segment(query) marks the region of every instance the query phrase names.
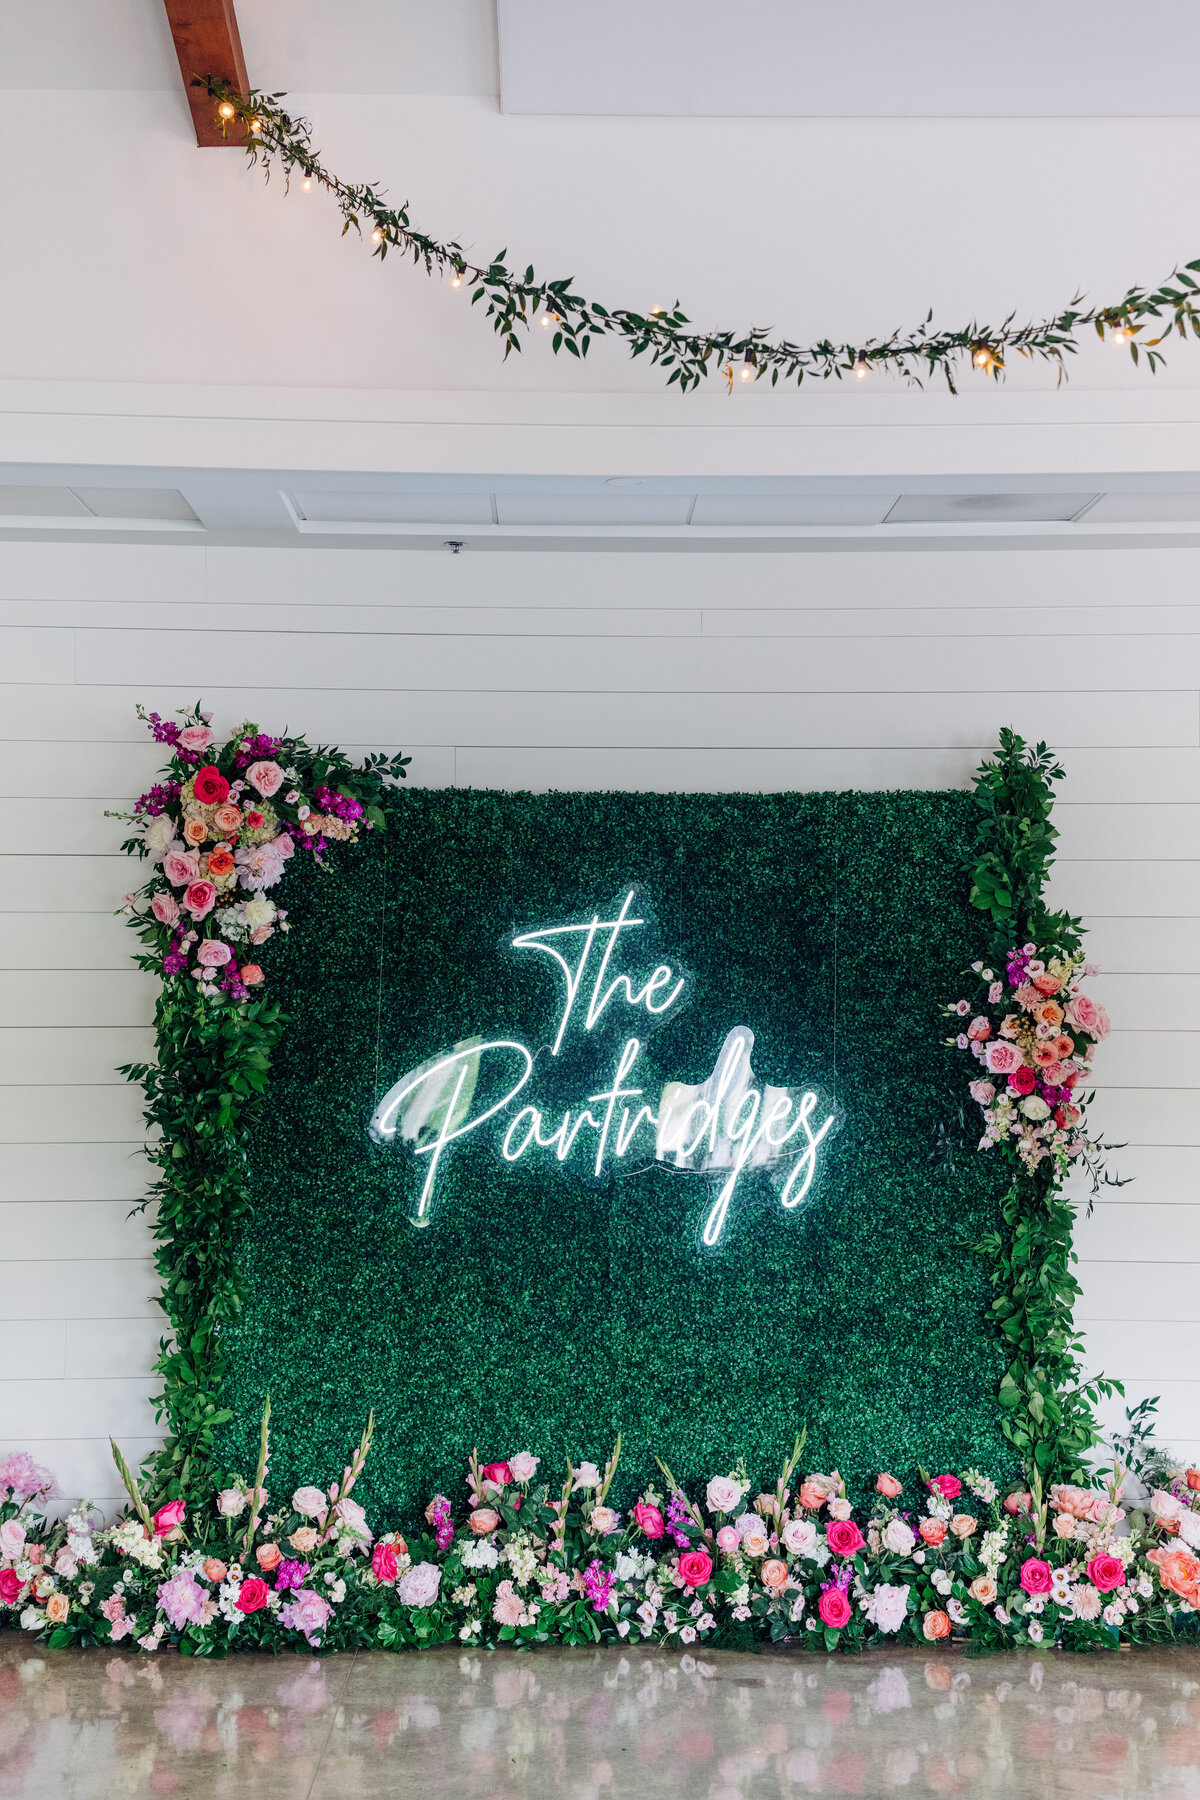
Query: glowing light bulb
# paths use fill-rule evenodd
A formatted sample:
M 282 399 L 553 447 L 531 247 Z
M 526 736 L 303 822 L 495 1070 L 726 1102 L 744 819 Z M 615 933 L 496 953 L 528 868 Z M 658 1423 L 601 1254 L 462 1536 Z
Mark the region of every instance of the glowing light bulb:
M 218 107 L 219 116 L 227 120 L 233 118 L 236 110 L 234 106 L 228 102 L 224 102 Z
M 757 368 L 755 355 L 753 349 L 747 349 L 738 370 L 739 378 L 743 381 L 753 380 L 757 374 Z
M 381 228 L 377 227 L 371 232 L 371 242 L 377 245 L 383 241 L 384 234 Z
M 982 369 L 989 370 L 994 364 L 994 354 L 990 346 L 986 344 L 976 345 L 972 358 L 974 365 Z
M 302 192 L 311 192 L 313 183 L 311 176 L 306 174 L 302 180 L 301 185 Z
M 855 377 L 860 380 L 864 379 L 870 374 L 870 365 L 865 353 L 860 351 L 855 361 L 854 372 Z
M 554 321 L 553 315 L 544 312 L 540 319 L 540 324 L 543 329 L 549 329 Z
M 1115 324 L 1110 334 L 1111 342 L 1118 345 L 1124 344 L 1131 338 L 1132 333 L 1126 322 L 1122 320 Z
M 451 288 L 456 289 L 460 288 L 462 284 L 462 272 L 456 268 L 452 273 L 449 284 Z
M 256 118 L 250 121 L 250 130 L 256 134 L 261 134 L 262 128 L 262 123 L 260 119 Z

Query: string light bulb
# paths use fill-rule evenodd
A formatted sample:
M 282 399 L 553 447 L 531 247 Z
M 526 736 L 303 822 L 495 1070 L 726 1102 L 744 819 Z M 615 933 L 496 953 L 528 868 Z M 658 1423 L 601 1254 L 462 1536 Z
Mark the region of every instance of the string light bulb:
M 218 111 L 221 118 L 228 120 L 234 118 L 236 109 L 232 104 L 226 101 L 219 106 Z
M 380 227 L 376 226 L 370 234 L 372 243 L 379 245 L 383 240 L 384 235 L 383 231 Z
M 860 351 L 856 358 L 854 366 L 854 374 L 857 379 L 862 380 L 870 374 L 870 366 L 865 352 Z
M 739 377 L 742 381 L 748 381 L 754 379 L 758 373 L 755 354 L 753 348 L 746 348 L 738 371 Z
M 253 133 L 261 135 L 262 129 L 262 122 L 260 118 L 255 118 L 250 121 L 250 128 Z
M 313 183 L 311 175 L 306 174 L 303 178 L 301 184 L 302 192 L 311 192 Z
M 972 359 L 975 366 L 986 371 L 991 371 L 995 364 L 995 357 L 991 346 L 986 343 L 979 343 L 974 349 Z
M 1124 319 L 1120 319 L 1114 325 L 1110 335 L 1111 342 L 1118 345 L 1126 343 L 1132 336 L 1132 332 L 1128 324 Z
M 451 275 L 449 284 L 452 289 L 457 289 L 461 287 L 462 283 L 462 271 L 455 267 Z

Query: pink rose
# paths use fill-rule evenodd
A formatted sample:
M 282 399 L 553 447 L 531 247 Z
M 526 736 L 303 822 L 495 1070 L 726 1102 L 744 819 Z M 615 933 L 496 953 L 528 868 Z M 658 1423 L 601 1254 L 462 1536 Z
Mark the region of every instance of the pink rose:
M 1109 1592 L 1122 1585 L 1125 1578 L 1124 1567 L 1117 1557 L 1105 1553 L 1101 1553 L 1092 1558 L 1087 1565 L 1086 1572 L 1093 1585 L 1102 1593 Z
M 725 1524 L 717 1533 L 716 1541 L 719 1548 L 726 1554 L 731 1554 L 740 1548 L 741 1538 L 735 1526 Z
M 659 1539 L 665 1535 L 665 1523 L 661 1510 L 656 1506 L 639 1501 L 635 1504 L 632 1515 L 634 1522 L 649 1539 Z
M 1040 1595 L 1050 1591 L 1052 1584 L 1052 1572 L 1049 1564 L 1040 1559 L 1031 1557 L 1026 1560 L 1022 1566 L 1019 1579 L 1021 1587 L 1030 1595 Z
M 1097 1011 L 1096 1025 L 1092 1035 L 1099 1040 L 1103 1040 L 1109 1035 L 1111 1028 L 1111 1022 L 1106 1010 L 1103 1006 L 1098 1006 Z
M 936 1491 L 945 1499 L 954 1499 L 960 1495 L 962 1488 L 961 1480 L 951 1474 L 942 1474 L 931 1478 L 929 1485 L 930 1489 Z
M 830 1550 L 841 1556 L 851 1556 L 864 1547 L 864 1540 L 858 1525 L 852 1521 L 836 1520 L 826 1527 L 826 1537 Z
M 174 850 L 167 852 L 163 862 L 163 872 L 169 882 L 176 887 L 184 886 L 196 879 L 199 873 L 199 860 L 196 852 Z
M 1028 1513 L 1032 1504 L 1032 1494 L 1028 1491 L 1015 1491 L 1007 1495 L 1003 1503 L 1004 1510 L 1014 1517 L 1022 1513 Z
M 995 1097 L 996 1089 L 994 1083 L 984 1080 L 975 1080 L 969 1086 L 969 1092 L 972 1099 L 982 1106 L 988 1106 Z
M 17 1602 L 22 1591 L 23 1584 L 13 1568 L 9 1568 L 0 1569 L 0 1603 L 9 1606 L 14 1606 Z
M 1065 1010 L 1065 1018 L 1067 1023 L 1091 1035 L 1097 1035 L 1096 1030 L 1100 1010 L 1096 1003 L 1086 994 L 1078 993 L 1068 1003 Z
M 197 952 L 197 960 L 200 965 L 207 968 L 216 969 L 221 967 L 231 960 L 232 952 L 228 945 L 220 940 L 209 938 L 201 943 Z
M 697 1550 L 685 1552 L 679 1558 L 678 1569 L 680 1578 L 687 1587 L 697 1588 L 707 1583 L 712 1574 L 713 1565 L 711 1557 L 705 1552 Z
M 1022 1053 L 1016 1045 L 1007 1039 L 999 1038 L 988 1043 L 985 1052 L 986 1066 L 991 1074 L 1008 1075 L 1023 1065 Z
M 185 1503 L 181 1498 L 163 1505 L 153 1516 L 154 1528 L 156 1536 L 165 1536 L 182 1524 L 185 1516 Z
M 207 879 L 195 879 L 190 882 L 183 895 L 183 906 L 191 915 L 193 919 L 198 921 L 206 916 L 212 909 L 215 903 L 216 893 L 215 885 Z
M 376 1580 L 382 1584 L 394 1583 L 397 1577 L 398 1567 L 396 1552 L 390 1543 L 380 1542 L 374 1548 L 372 1559 L 372 1571 Z
M 922 1540 L 928 1545 L 935 1548 L 941 1545 L 946 1535 L 946 1524 L 941 1520 L 930 1517 L 925 1517 L 920 1520 L 918 1527 Z
M 513 1478 L 513 1473 L 508 1463 L 497 1461 L 483 1466 L 482 1475 L 485 1481 L 502 1487 L 512 1482 Z
M 513 1479 L 520 1484 L 526 1484 L 531 1481 L 541 1460 L 527 1451 L 518 1453 L 509 1459 L 509 1465 Z
M 903 1490 L 902 1485 L 894 1476 L 888 1473 L 881 1473 L 878 1477 L 875 1485 L 878 1492 L 888 1498 L 894 1498 L 900 1495 Z
M 260 761 L 251 765 L 245 772 L 245 780 L 264 798 L 271 798 L 284 783 L 284 774 L 279 765 L 272 761 Z
M 267 1603 L 269 1596 L 269 1590 L 266 1582 L 257 1576 L 251 1576 L 242 1582 L 235 1603 L 236 1608 L 246 1615 L 262 1609 Z
M 179 921 L 180 909 L 175 897 L 162 891 L 153 895 L 151 899 L 151 910 L 160 923 L 170 926 Z
M 990 1037 L 991 1027 L 990 1021 L 982 1015 L 973 1019 L 967 1031 L 968 1038 L 974 1041 L 982 1041 Z
M 294 854 L 294 842 L 288 833 L 280 833 L 270 842 L 270 846 L 281 860 L 285 861 Z
M 177 742 L 185 750 L 200 753 L 213 741 L 213 732 L 205 724 L 188 726 L 180 730 Z
M 829 1587 L 821 1596 L 818 1606 L 818 1612 L 824 1624 L 835 1629 L 841 1629 L 849 1622 L 851 1615 L 851 1608 L 845 1593 L 839 1587 Z

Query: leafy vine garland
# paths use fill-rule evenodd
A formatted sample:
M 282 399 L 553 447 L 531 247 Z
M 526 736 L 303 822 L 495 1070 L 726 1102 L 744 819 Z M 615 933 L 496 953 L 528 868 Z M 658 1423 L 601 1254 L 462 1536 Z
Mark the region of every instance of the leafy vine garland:
M 1144 357 L 1152 373 L 1165 359 L 1158 348 L 1171 333 L 1200 337 L 1200 259 L 1186 263 L 1153 288 L 1132 287 L 1114 304 L 1086 307 L 1079 293 L 1055 316 L 1017 326 L 1014 310 L 996 328 L 976 322 L 954 329 L 932 329 L 932 311 L 916 329 L 849 345 L 824 338 L 806 346 L 770 336 L 768 329 L 698 331 L 678 304 L 641 313 L 592 301 L 573 290 L 573 277 L 539 281 L 531 263 L 522 276 L 507 268 L 503 249 L 485 265 L 472 264 L 457 241 L 434 238 L 412 225 L 407 204 L 394 209 L 371 183 L 348 183 L 326 168 L 312 144 L 311 124 L 284 111 L 284 94 L 240 93 L 211 75 L 193 80 L 213 98 L 222 132 L 241 129 L 250 162 L 281 166 L 288 184 L 295 174 L 305 191 L 318 186 L 333 197 L 343 218 L 342 234 L 366 231 L 380 261 L 393 250 L 449 280 L 452 288 L 470 287 L 472 306 L 481 301 L 507 356 L 522 349 L 522 335 L 535 321 L 550 332 L 551 351 L 583 358 L 596 338 L 615 337 L 624 342 L 632 359 L 646 354 L 685 393 L 716 371 L 732 386 L 735 364 L 740 379 L 796 382 L 862 377 L 886 369 L 917 385 L 939 371 L 953 394 L 956 372 L 964 361 L 999 380 L 1009 354 L 1056 365 L 1060 382 L 1066 374 L 1065 357 L 1078 351 L 1077 333 L 1093 327 L 1099 337 L 1127 347 L 1135 363 Z M 1156 336 L 1138 338 L 1152 321 L 1163 326 Z

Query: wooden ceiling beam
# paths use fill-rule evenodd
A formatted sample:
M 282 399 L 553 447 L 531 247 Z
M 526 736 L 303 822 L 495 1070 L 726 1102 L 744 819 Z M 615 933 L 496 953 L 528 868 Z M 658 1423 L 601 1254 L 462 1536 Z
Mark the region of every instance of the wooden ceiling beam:
M 233 128 L 223 137 L 216 121 L 214 103 L 203 89 L 192 85 L 196 77 L 215 77 L 223 80 L 242 94 L 249 93 L 249 83 L 236 18 L 234 0 L 165 0 L 165 6 L 199 147 L 241 146 L 242 132 Z

